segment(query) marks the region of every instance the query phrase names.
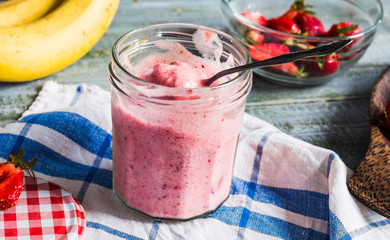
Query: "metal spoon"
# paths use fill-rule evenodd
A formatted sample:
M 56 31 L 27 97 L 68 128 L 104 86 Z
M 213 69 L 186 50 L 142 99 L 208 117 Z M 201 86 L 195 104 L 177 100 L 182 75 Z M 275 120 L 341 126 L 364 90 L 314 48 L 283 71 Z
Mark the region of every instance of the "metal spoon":
M 212 77 L 208 79 L 202 80 L 205 87 L 206 86 L 210 86 L 213 82 L 222 77 L 227 75 L 245 70 L 261 67 L 264 67 L 274 65 L 278 65 L 287 63 L 292 62 L 304 58 L 328 55 L 337 51 L 352 42 L 349 38 L 345 40 L 335 41 L 311 49 L 293 52 L 281 55 L 261 61 L 256 62 L 236 67 L 227 69 L 217 73 Z

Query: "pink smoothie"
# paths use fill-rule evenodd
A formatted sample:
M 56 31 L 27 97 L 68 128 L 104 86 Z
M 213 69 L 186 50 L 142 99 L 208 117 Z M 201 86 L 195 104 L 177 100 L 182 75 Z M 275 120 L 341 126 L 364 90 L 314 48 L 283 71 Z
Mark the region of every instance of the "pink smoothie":
M 221 102 L 217 99 L 211 106 L 189 109 L 187 105 L 178 103 L 173 106 L 143 103 L 131 98 L 118 97 L 119 93 L 112 92 L 113 145 L 114 171 L 114 188 L 124 202 L 131 207 L 154 217 L 163 218 L 188 219 L 216 209 L 229 195 L 232 179 L 232 174 L 238 137 L 245 105 L 245 100 L 238 101 L 225 107 L 221 107 Z M 142 79 L 156 84 L 181 88 L 195 88 L 202 87 L 201 80 L 212 75 L 224 67 L 219 62 L 194 56 L 179 46 L 171 45 L 168 52 L 149 56 L 135 66 L 128 65 L 129 69 Z
M 157 84 L 171 87 L 192 88 L 204 87 L 202 79 L 203 80 L 207 78 L 206 74 L 199 69 L 187 63 L 174 61 L 168 64 L 164 63 L 159 63 L 148 69 L 143 72 L 140 76 L 140 78 L 146 81 Z

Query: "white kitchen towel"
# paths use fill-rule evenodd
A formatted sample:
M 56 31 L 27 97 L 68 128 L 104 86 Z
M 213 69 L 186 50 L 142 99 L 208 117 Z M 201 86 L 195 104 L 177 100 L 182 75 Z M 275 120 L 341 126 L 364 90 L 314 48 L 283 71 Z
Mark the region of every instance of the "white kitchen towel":
M 127 208 L 112 191 L 112 173 L 110 93 L 96 86 L 88 85 L 64 85 L 51 81 L 47 81 L 36 100 L 18 122 L 10 123 L 0 130 L 0 161 L 6 161 L 8 154 L 21 148 L 25 150 L 26 159 L 40 158 L 34 169 L 39 177 L 58 184 L 72 193 L 84 207 L 87 222 L 86 239 L 96 240 L 103 239 L 213 239 L 313 239 L 317 240 L 326 239 L 390 239 L 390 220 L 374 212 L 358 201 L 349 193 L 346 183 L 352 173 L 345 165 L 336 153 L 293 138 L 267 123 L 250 115 L 245 115 L 239 141 L 230 198 L 211 216 L 190 221 L 177 223 L 159 222 L 140 215 Z

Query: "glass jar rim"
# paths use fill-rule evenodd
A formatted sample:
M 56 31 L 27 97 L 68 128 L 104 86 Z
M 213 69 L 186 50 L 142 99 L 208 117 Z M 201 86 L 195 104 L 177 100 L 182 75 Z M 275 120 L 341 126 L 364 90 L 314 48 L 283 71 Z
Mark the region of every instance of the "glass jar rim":
M 246 77 L 252 70 L 247 70 L 240 72 L 234 77 L 225 82 L 217 85 L 198 88 L 179 88 L 161 85 L 155 84 L 144 80 L 139 78 L 131 73 L 123 66 L 119 60 L 118 50 L 121 43 L 126 38 L 133 33 L 150 28 L 164 27 L 175 26 L 189 28 L 197 29 L 199 28 L 216 33 L 220 36 L 222 36 L 232 42 L 236 46 L 238 46 L 240 51 L 243 55 L 245 63 L 249 63 L 251 60 L 250 55 L 246 47 L 239 40 L 228 34 L 220 30 L 206 26 L 197 24 L 185 23 L 174 22 L 172 23 L 160 23 L 147 25 L 142 27 L 131 30 L 123 34 L 114 42 L 111 53 L 112 59 L 116 66 L 118 66 L 121 71 L 133 79 L 142 83 L 150 85 L 158 88 L 177 89 L 190 90 L 199 91 L 203 89 L 220 88 L 232 84 L 238 80 Z M 124 85 L 115 75 L 109 66 L 109 73 L 118 81 L 123 85 Z M 108 64 L 111 65 L 112 63 Z

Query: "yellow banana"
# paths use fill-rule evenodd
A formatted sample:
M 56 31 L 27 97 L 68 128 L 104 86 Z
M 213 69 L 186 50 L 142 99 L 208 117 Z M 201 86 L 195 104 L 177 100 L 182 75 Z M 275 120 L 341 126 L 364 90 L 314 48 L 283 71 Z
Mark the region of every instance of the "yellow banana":
M 48 15 L 34 22 L 16 27 L 0 28 L 0 81 L 7 82 L 19 82 L 28 81 L 48 76 L 68 66 L 76 61 L 89 51 L 93 46 L 103 35 L 110 24 L 116 12 L 120 0 L 66 0 Z
M 4 27 L 15 26 L 25 24 L 36 20 L 42 17 L 47 14 L 58 6 L 63 0 L 11 0 L 0 3 L 0 27 Z

